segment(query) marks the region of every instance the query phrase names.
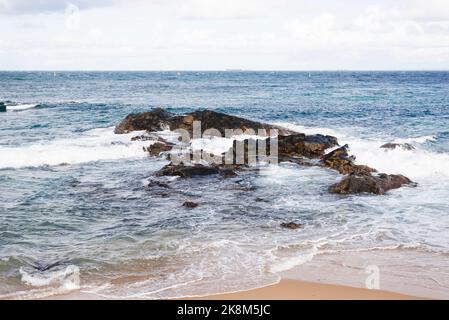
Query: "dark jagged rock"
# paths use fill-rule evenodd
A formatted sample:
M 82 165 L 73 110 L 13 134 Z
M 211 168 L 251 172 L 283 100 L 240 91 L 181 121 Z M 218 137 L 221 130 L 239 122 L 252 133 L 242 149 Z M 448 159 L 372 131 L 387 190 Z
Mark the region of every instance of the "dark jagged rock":
M 280 227 L 281 226 L 283 228 L 290 229 L 294 229 L 292 230 L 298 229 L 302 227 L 302 225 L 297 223 L 291 222 L 289 223 L 281 223 Z
M 200 205 L 194 202 L 193 202 L 188 201 L 184 203 L 183 206 L 183 207 L 191 209 L 195 208 L 199 206 Z
M 376 170 L 367 166 L 361 165 L 354 165 L 355 157 L 353 156 L 349 156 L 348 151 L 349 147 L 350 146 L 346 145 L 339 148 L 325 155 L 322 159 L 322 161 L 325 166 L 335 170 L 345 175 L 348 174 L 363 174 L 376 172 Z
M 325 150 L 338 145 L 337 138 L 331 136 L 317 135 L 293 134 L 288 136 L 280 135 L 278 137 L 278 152 L 279 156 L 285 156 L 296 157 L 300 156 L 310 158 L 318 158 L 324 155 Z
M 3 102 L 0 102 L 0 112 L 6 112 L 7 111 L 6 106 Z
M 191 165 L 177 164 L 170 163 L 155 173 L 155 176 L 159 177 L 166 176 L 178 176 L 182 178 L 191 178 L 203 176 L 215 175 L 219 175 L 223 178 L 232 178 L 238 176 L 237 170 L 244 168 L 242 166 L 234 165 L 212 165 L 208 166 L 200 164 Z
M 201 111 L 196 111 L 183 116 L 175 116 L 170 119 L 170 126 L 172 129 L 180 128 L 192 132 L 192 126 L 194 121 L 201 121 L 201 130 L 216 129 L 220 132 L 222 136 L 225 136 L 225 129 L 229 129 L 246 131 L 247 130 L 255 130 L 256 134 L 258 129 L 266 129 L 264 130 L 276 129 L 282 132 L 292 132 L 289 130 L 276 126 L 230 115 L 210 110 L 203 110 Z
M 287 134 L 293 133 L 292 131 L 276 126 L 264 123 L 254 121 L 209 110 L 197 111 L 183 115 L 174 115 L 160 108 L 148 112 L 137 114 L 132 114 L 126 117 L 115 129 L 115 134 L 122 134 L 134 131 L 141 131 L 145 130 L 149 132 L 159 131 L 168 127 L 172 130 L 181 129 L 185 129 L 192 135 L 194 121 L 201 121 L 201 127 L 202 131 L 209 129 L 217 129 L 225 137 L 225 129 L 240 129 L 244 131 L 251 129 L 255 130 L 262 129 L 268 130 L 271 129 L 277 129 L 280 133 Z
M 402 144 L 396 143 L 389 143 L 382 145 L 380 148 L 389 150 L 393 150 L 397 148 L 401 148 L 408 151 L 415 150 L 415 148 L 413 145 L 406 143 Z
M 153 144 L 146 148 L 146 151 L 150 153 L 151 156 L 158 156 L 162 153 L 171 151 L 174 145 L 172 144 L 160 142 L 157 142 Z
M 115 134 L 122 134 L 129 133 L 135 131 L 143 131 L 145 130 L 151 132 L 163 130 L 165 127 L 169 126 L 169 120 L 172 115 L 164 110 L 165 109 L 157 108 L 149 112 L 138 114 L 131 114 L 126 117 L 115 129 Z
M 160 170 L 155 173 L 156 176 L 178 176 L 182 178 L 190 178 L 198 176 L 204 176 L 216 174 L 219 174 L 220 171 L 218 167 L 212 166 L 206 166 L 198 164 L 190 166 L 187 166 L 183 164 L 176 165 L 172 164 L 168 164 L 168 165 L 164 167 Z
M 226 164 L 200 165 L 202 164 L 188 165 L 183 163 L 175 165 L 171 163 L 155 173 L 155 176 L 178 176 L 182 178 L 189 178 L 213 175 L 229 178 L 236 177 L 241 170 L 252 168 L 249 164 L 255 164 L 261 161 L 271 160 L 274 155 L 271 148 L 277 145 L 277 161 L 282 162 L 287 161 L 306 166 L 320 165 L 330 168 L 348 176 L 330 188 L 332 193 L 346 194 L 363 193 L 384 194 L 389 190 L 413 183 L 406 177 L 399 175 L 373 174 L 376 170 L 367 166 L 355 164 L 355 157 L 348 154 L 348 144 L 325 154 L 327 149 L 338 146 L 338 142 L 335 137 L 317 134 L 313 135 L 307 135 L 269 124 L 249 120 L 209 110 L 193 112 L 185 115 L 173 115 L 159 108 L 146 113 L 129 115 L 125 120 L 116 127 L 115 132 L 121 134 L 136 131 L 147 131 L 146 135 L 134 137 L 133 141 L 146 141 L 149 132 L 153 132 L 169 128 L 170 130 L 183 129 L 192 135 L 194 121 L 200 121 L 202 133 L 209 129 L 217 129 L 223 137 L 226 129 L 239 130 L 245 131 L 263 129 L 267 130 L 277 129 L 280 134 L 276 137 L 270 137 L 266 139 L 249 139 L 242 141 L 234 141 L 233 147 L 224 154 L 219 155 Z M 156 137 L 158 141 L 146 149 L 151 155 L 156 156 L 170 151 L 175 145 L 164 140 Z M 401 147 L 408 150 L 412 150 L 413 146 L 406 144 L 386 144 L 381 148 L 390 149 Z M 195 159 L 194 155 L 190 153 L 190 159 Z
M 256 139 L 248 139 L 241 141 L 234 141 L 232 153 L 234 162 L 232 163 L 237 163 L 237 151 L 244 152 L 243 154 L 239 154 L 240 158 L 239 164 L 243 164 L 254 163 L 260 161 L 260 157 L 270 156 L 272 154 L 271 149 L 276 142 L 278 147 L 277 149 L 279 162 L 286 161 L 294 162 L 303 165 L 309 165 L 308 161 L 301 160 L 300 158 L 315 159 L 322 157 L 324 154 L 325 150 L 338 145 L 338 142 L 336 138 L 331 136 L 317 135 L 313 135 L 309 136 L 301 133 L 296 133 L 288 136 L 282 135 L 273 138 L 254 140 Z M 252 148 L 251 153 L 249 153 L 250 147 Z M 260 148 L 262 152 L 259 152 Z
M 379 195 L 383 195 L 390 190 L 399 188 L 405 185 L 414 185 L 412 181 L 406 177 L 401 175 L 394 175 L 380 174 L 376 175 L 368 174 L 351 174 L 340 182 L 330 187 L 332 193 L 343 194 L 349 194 L 370 193 Z

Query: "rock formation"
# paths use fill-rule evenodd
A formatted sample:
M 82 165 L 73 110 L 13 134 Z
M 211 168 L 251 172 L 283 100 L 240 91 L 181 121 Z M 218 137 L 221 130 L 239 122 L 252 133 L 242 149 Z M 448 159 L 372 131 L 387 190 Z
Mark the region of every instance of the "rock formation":
M 185 115 L 174 115 L 159 108 L 146 113 L 129 115 L 116 127 L 115 132 L 121 134 L 137 131 L 155 132 L 169 128 L 170 130 L 183 129 L 192 134 L 194 121 L 201 121 L 201 130 L 216 129 L 224 136 L 226 129 L 256 130 L 261 129 L 275 129 L 279 132 L 278 136 L 258 140 L 252 139 L 241 141 L 234 141 L 233 146 L 229 151 L 221 155 L 224 164 L 178 164 L 170 163 L 154 174 L 158 177 L 169 176 L 178 176 L 182 178 L 189 178 L 214 175 L 224 178 L 232 178 L 238 176 L 239 171 L 247 169 L 249 164 L 256 163 L 274 155 L 271 151 L 271 147 L 277 145 L 277 155 L 279 161 L 288 161 L 307 166 L 315 165 L 333 169 L 345 176 L 340 182 L 330 187 L 331 193 L 344 194 L 371 193 L 381 195 L 392 189 L 400 188 L 404 185 L 414 185 L 410 179 L 401 175 L 389 175 L 379 173 L 374 169 L 364 165 L 355 164 L 355 157 L 349 154 L 349 145 L 340 147 L 328 153 L 326 151 L 339 145 L 336 137 L 318 134 L 314 135 L 306 135 L 277 126 L 245 119 L 209 110 L 192 112 Z M 159 138 L 157 142 L 145 149 L 153 156 L 158 156 L 162 153 L 167 153 L 173 148 L 174 144 Z M 414 147 L 407 144 L 385 144 L 382 148 L 391 149 L 399 147 L 409 150 Z M 146 135 L 132 138 L 136 140 L 146 141 Z M 260 155 L 266 157 L 261 160 Z M 259 156 L 259 150 L 263 151 Z M 240 154 L 243 149 L 244 153 Z

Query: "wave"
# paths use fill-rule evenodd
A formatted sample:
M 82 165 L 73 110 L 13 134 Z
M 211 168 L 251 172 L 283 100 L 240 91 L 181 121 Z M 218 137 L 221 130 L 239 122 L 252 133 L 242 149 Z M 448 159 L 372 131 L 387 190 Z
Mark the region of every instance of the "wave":
M 6 110 L 9 111 L 19 111 L 26 110 L 30 109 L 35 108 L 40 105 L 36 104 L 15 104 L 13 105 L 6 105 Z
M 140 157 L 144 157 L 143 147 L 149 146 L 152 142 L 148 141 L 144 142 L 140 141 L 131 142 L 131 137 L 144 133 L 135 132 L 131 134 L 119 135 L 114 135 L 114 127 L 94 129 L 83 133 L 76 137 L 59 139 L 20 146 L 0 146 L 0 168 L 12 168 L 35 167 L 48 165 L 50 166 L 66 164 L 77 164 L 103 160 L 113 160 Z
M 314 134 L 318 133 L 332 135 L 337 137 L 341 145 L 348 144 L 350 148 L 351 154 L 355 155 L 357 163 L 370 166 L 382 172 L 390 174 L 402 174 L 414 179 L 419 179 L 444 175 L 449 178 L 449 154 L 445 153 L 438 153 L 426 150 L 422 146 L 424 143 L 437 140 L 435 136 L 431 135 L 416 137 L 392 139 L 394 143 L 412 143 L 417 148 L 414 150 L 405 150 L 401 148 L 397 148 L 393 150 L 387 150 L 380 148 L 382 145 L 391 141 L 371 139 L 362 139 L 344 131 L 339 131 L 327 128 L 309 128 L 302 126 L 289 123 L 276 123 L 287 128 L 308 134 Z
M 19 271 L 22 276 L 21 281 L 26 284 L 35 287 L 56 286 L 61 289 L 70 290 L 76 290 L 80 288 L 79 278 L 80 270 L 78 266 L 74 265 L 70 265 L 65 268 L 60 270 L 49 272 L 29 272 L 21 268 Z

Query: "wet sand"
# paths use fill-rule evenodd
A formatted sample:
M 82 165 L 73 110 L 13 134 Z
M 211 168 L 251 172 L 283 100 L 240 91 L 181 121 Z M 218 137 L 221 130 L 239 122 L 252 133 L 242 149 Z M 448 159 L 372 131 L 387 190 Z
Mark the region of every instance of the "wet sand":
M 253 290 L 229 294 L 206 296 L 208 297 L 195 298 L 202 300 L 415 300 L 421 298 L 383 291 L 364 289 L 333 285 L 310 283 L 296 280 L 288 280 L 286 279 L 277 284 Z
M 234 293 L 213 295 L 202 297 L 185 298 L 185 300 L 283 300 L 416 300 L 421 298 L 378 290 L 372 290 L 335 285 L 321 284 L 286 279 L 280 281 L 280 283 L 262 288 Z M 49 300 L 101 300 L 105 298 L 94 294 L 80 292 L 74 292 L 69 294 L 54 296 L 49 298 Z

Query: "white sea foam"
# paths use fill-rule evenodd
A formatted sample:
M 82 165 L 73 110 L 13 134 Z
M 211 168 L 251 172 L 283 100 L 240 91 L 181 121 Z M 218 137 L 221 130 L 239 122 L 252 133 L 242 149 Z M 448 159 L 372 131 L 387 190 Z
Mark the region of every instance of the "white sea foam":
M 147 141 L 144 142 L 140 141 L 131 142 L 131 137 L 140 134 L 138 131 L 131 134 L 119 135 L 115 135 L 112 128 L 102 128 L 88 131 L 75 138 L 66 138 L 20 146 L 0 146 L 0 168 L 10 168 L 33 167 L 45 165 L 76 164 L 104 160 L 112 160 L 139 157 L 144 157 L 143 147 L 148 146 L 153 142 Z
M 332 135 L 338 137 L 340 145 L 349 144 L 351 154 L 355 155 L 358 163 L 370 166 L 382 172 L 392 174 L 402 174 L 414 179 L 418 179 L 435 176 L 439 176 L 443 175 L 449 178 L 449 154 L 445 153 L 438 153 L 424 150 L 421 145 L 426 142 L 435 140 L 435 137 L 431 135 L 396 139 L 392 140 L 397 143 L 410 143 L 417 148 L 414 150 L 406 150 L 399 148 L 392 150 L 380 149 L 382 145 L 391 141 L 368 139 L 362 139 L 343 130 L 339 131 L 326 128 L 309 128 L 302 126 L 287 123 L 279 123 L 287 128 L 308 134 L 316 134 L 318 133 Z
M 18 104 L 16 105 L 7 105 L 6 108 L 9 111 L 18 111 L 30 109 L 34 108 L 38 106 L 38 104 Z
M 278 273 L 290 270 L 294 268 L 307 262 L 311 261 L 318 252 L 318 249 L 315 247 L 310 250 L 305 252 L 296 252 L 293 256 L 289 257 L 279 258 L 273 259 L 274 261 L 270 263 L 269 270 L 271 272 Z
M 22 268 L 19 270 L 22 276 L 21 281 L 26 284 L 34 287 L 38 287 L 55 286 L 59 289 L 68 290 L 76 290 L 80 288 L 80 270 L 78 266 L 74 265 L 70 265 L 65 268 L 61 270 L 45 272 L 27 272 Z

